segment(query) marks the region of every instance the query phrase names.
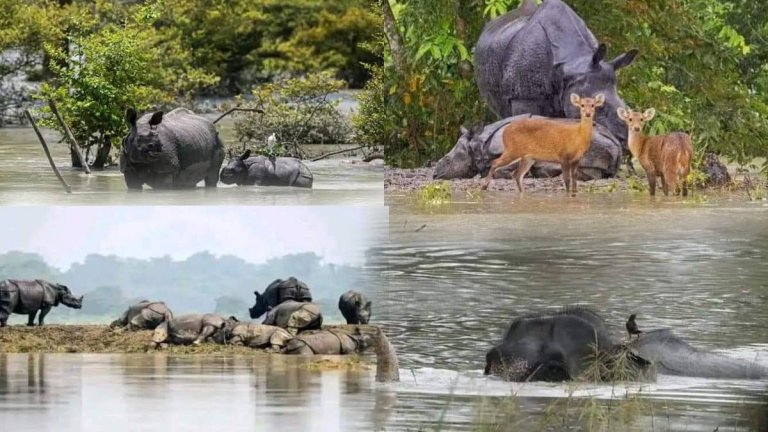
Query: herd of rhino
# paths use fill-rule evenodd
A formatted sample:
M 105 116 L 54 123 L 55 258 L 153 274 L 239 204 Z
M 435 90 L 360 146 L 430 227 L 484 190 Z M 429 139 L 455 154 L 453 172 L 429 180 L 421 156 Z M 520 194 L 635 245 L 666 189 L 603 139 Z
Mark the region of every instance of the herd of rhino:
M 156 189 L 192 188 L 204 179 L 206 187 L 216 187 L 219 179 L 225 184 L 273 186 L 288 186 L 312 188 L 313 176 L 309 168 L 298 159 L 285 157 L 251 156 L 250 150 L 239 156 L 231 157 L 227 165 L 221 168 L 225 157 L 224 147 L 213 122 L 184 108 L 177 108 L 167 113 L 160 111 L 145 114 L 139 118 L 136 110 L 128 109 L 125 116 L 130 130 L 123 140 L 119 163 L 128 189 L 142 189 L 145 184 Z
M 319 305 L 313 303 L 309 286 L 293 277 L 272 281 L 263 293 L 255 292 L 256 302 L 249 312 L 251 319 L 267 314 L 262 323 L 242 322 L 233 317 L 226 318 L 213 313 L 200 313 L 175 316 L 164 302 L 144 300 L 128 307 L 122 315 L 110 324 L 110 328 L 123 328 L 130 331 L 153 330 L 152 346 L 157 348 L 172 344 L 186 345 L 207 342 L 236 344 L 290 354 L 347 354 L 365 351 L 371 344 L 371 335 L 360 331 L 360 326 L 351 331 L 322 329 L 323 320 Z M 73 308 L 82 308 L 83 297 L 75 298 L 67 286 L 42 280 L 23 281 L 10 279 L 0 282 L 0 326 L 6 326 L 9 315 L 13 313 L 28 315 L 28 325 L 33 326 L 38 315 L 38 325 L 42 326 L 47 313 L 60 303 Z M 371 302 L 361 293 L 350 290 L 339 298 L 339 308 L 348 324 L 365 325 L 369 323 L 371 312 Z
M 364 352 L 372 347 L 377 354 L 377 380 L 390 381 L 399 379 L 397 356 L 380 328 L 369 325 L 372 304 L 363 294 L 350 290 L 340 297 L 338 306 L 348 325 L 324 327 L 319 305 L 313 303 L 309 286 L 293 277 L 275 280 L 261 293 L 255 292 L 255 305 L 248 310 L 252 320 L 266 315 L 262 323 L 245 322 L 211 313 L 188 314 L 175 316 L 164 302 L 146 300 L 130 306 L 121 316 L 110 324 L 112 329 L 139 330 L 153 330 L 151 348 L 161 348 L 171 344 L 187 345 L 204 343 L 233 344 L 285 354 L 316 355 L 340 355 Z M 768 368 L 756 363 L 694 348 L 667 329 L 646 331 L 630 342 L 620 342 L 612 336 L 605 321 L 595 312 L 580 306 L 552 313 L 525 315 L 514 320 L 499 344 L 490 349 L 486 355 L 485 374 L 513 381 L 563 381 L 578 378 L 592 369 L 598 361 L 598 371 L 610 371 L 618 359 L 625 359 L 623 367 L 639 374 L 648 371 L 666 374 L 715 378 L 758 379 L 768 377 Z M 83 297 L 75 298 L 66 286 L 41 280 L 26 281 L 7 280 L 0 282 L 0 327 L 4 327 L 11 313 L 29 315 L 28 325 L 32 326 L 39 311 L 38 325 L 43 325 L 45 314 L 60 303 L 73 308 L 82 308 Z

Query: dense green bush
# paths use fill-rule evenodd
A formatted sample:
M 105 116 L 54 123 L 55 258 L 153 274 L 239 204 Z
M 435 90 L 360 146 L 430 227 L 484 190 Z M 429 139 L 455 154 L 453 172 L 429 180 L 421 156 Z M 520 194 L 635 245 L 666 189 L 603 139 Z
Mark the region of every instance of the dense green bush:
M 332 73 L 324 72 L 262 85 L 253 92 L 253 100 L 243 104 L 247 107 L 262 109 L 263 113 L 248 113 L 239 118 L 235 123 L 235 129 L 238 140 L 244 147 L 254 148 L 257 153 L 274 155 L 274 149 L 270 149 L 266 146 L 268 137 L 274 133 L 282 151 L 278 155 L 291 155 L 297 157 L 304 157 L 298 145 L 327 143 L 342 144 L 350 142 L 352 134 L 352 125 L 347 116 L 338 110 L 339 100 L 334 101 L 329 99 L 330 95 L 344 88 L 345 83 L 332 77 Z

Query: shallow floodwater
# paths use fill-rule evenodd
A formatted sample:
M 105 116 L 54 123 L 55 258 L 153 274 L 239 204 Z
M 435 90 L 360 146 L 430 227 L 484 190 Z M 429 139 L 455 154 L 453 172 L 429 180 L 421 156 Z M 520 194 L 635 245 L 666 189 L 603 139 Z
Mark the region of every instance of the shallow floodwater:
M 576 198 L 555 195 L 518 198 L 516 194 L 489 193 L 483 203 L 457 203 L 441 206 L 419 206 L 408 196 L 390 196 L 390 243 L 372 254 L 388 282 L 379 316 L 387 325 L 405 371 L 399 403 L 407 405 L 412 416 L 428 423 L 449 422 L 449 429 L 467 429 L 477 418 L 477 406 L 489 397 L 517 394 L 517 408 L 542 419 L 545 406 L 568 395 L 569 385 L 541 383 L 513 384 L 481 376 L 487 350 L 499 340 L 513 318 L 532 311 L 551 310 L 568 305 L 585 304 L 602 313 L 617 338 L 626 338 L 624 324 L 630 313 L 637 313 L 640 329 L 671 328 L 694 346 L 768 364 L 768 202 L 748 203 L 722 196 L 684 200 L 629 193 L 584 194 Z M 579 386 L 575 395 L 622 396 L 627 391 L 653 403 L 632 425 L 640 430 L 678 430 L 697 431 L 749 430 L 759 412 L 768 416 L 768 381 L 721 380 L 660 376 L 657 381 L 613 389 L 607 386 Z
M 67 195 L 55 176 L 35 135 L 31 128 L 0 128 L 0 203 L 43 205 L 71 205 L 75 204 L 106 205 L 173 205 L 200 204 L 205 205 L 228 204 L 253 205 L 383 205 L 383 167 L 353 163 L 340 157 L 326 159 L 315 162 L 305 162 L 314 175 L 313 188 L 271 187 L 224 185 L 220 183 L 216 189 L 208 189 L 200 185 L 197 189 L 172 191 L 152 190 L 146 186 L 143 192 L 127 191 L 122 174 L 116 166 L 102 171 L 92 170 L 90 175 L 71 167 L 68 147 L 63 144 L 56 144 L 60 138 L 54 131 L 44 130 L 44 136 L 50 147 L 55 162 L 68 184 L 72 187 L 73 193 Z M 223 120 L 219 125 L 220 134 L 226 145 L 235 142 L 231 121 Z M 337 150 L 345 146 L 312 146 L 310 151 L 318 153 Z

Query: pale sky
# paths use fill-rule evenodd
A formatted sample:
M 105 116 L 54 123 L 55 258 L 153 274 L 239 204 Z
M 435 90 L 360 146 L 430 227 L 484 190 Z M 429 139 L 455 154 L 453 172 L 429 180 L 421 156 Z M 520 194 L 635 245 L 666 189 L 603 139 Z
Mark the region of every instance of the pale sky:
M 238 206 L 100 207 L 4 207 L 0 209 L 0 253 L 16 250 L 41 254 L 50 265 L 65 270 L 74 262 L 81 262 L 87 254 L 116 255 L 122 257 L 147 258 L 168 255 L 177 260 L 184 259 L 197 252 L 208 251 L 216 255 L 234 255 L 254 263 L 293 253 L 314 252 L 330 263 L 359 265 L 363 263 L 366 249 L 386 241 L 388 211 L 386 207 L 287 206 L 283 207 Z

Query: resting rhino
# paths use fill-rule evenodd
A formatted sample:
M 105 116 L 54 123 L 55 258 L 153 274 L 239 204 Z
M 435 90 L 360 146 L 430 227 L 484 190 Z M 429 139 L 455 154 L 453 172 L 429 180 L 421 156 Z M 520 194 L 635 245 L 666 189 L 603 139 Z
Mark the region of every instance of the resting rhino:
M 248 322 L 240 322 L 235 324 L 228 336 L 228 342 L 232 344 L 243 345 L 252 348 L 266 349 L 274 351 L 281 351 L 293 336 L 283 328 L 275 326 L 259 324 Z
M 10 314 L 14 313 L 28 315 L 28 326 L 34 326 L 35 315 L 39 312 L 38 325 L 43 326 L 45 316 L 49 313 L 52 307 L 56 307 L 61 303 L 71 308 L 78 309 L 82 307 L 83 295 L 79 298 L 74 297 L 67 286 L 42 280 L 20 280 L 8 279 L 0 282 L 0 327 L 5 327 Z
M 616 89 L 616 71 L 633 63 L 638 51 L 633 49 L 609 61 L 605 61 L 607 49 L 604 44 L 599 44 L 584 22 L 573 10 L 560 0 L 546 0 L 538 6 L 531 0 L 525 0 L 518 8 L 487 23 L 480 36 L 475 49 L 475 77 L 482 98 L 499 118 L 507 118 L 522 114 L 530 114 L 554 117 L 580 118 L 579 110 L 569 103 L 570 94 L 593 95 L 600 93 L 606 95 L 605 108 L 598 111 L 595 121 L 616 138 L 618 155 L 627 155 L 627 131 L 616 112 L 618 108 L 627 108 Z M 580 166 L 589 167 L 587 157 Z M 614 166 L 617 162 L 606 165 Z
M 110 328 L 125 328 L 130 331 L 141 330 L 152 330 L 162 323 L 173 319 L 173 315 L 171 311 L 164 302 L 159 301 L 155 302 L 151 302 L 147 300 L 143 300 L 138 303 L 130 306 L 121 316 L 110 324 Z
M 120 169 L 124 176 L 128 189 L 141 189 L 144 183 L 155 189 L 191 188 L 204 179 L 206 187 L 216 187 L 220 168 L 224 159 L 224 149 L 213 123 L 185 108 L 177 108 L 166 114 L 161 111 L 146 114 L 137 120 L 137 112 L 131 108 L 126 111 L 126 120 L 130 128 L 124 140 L 120 156 Z
M 325 329 L 321 330 L 314 330 L 302 332 L 290 340 L 283 351 L 284 354 L 308 355 L 341 355 L 357 353 L 361 353 L 367 349 L 371 340 L 369 336 L 361 334 L 359 331 L 355 334 L 351 334 Z
M 471 178 L 478 174 L 485 177 L 490 169 L 491 163 L 503 153 L 502 132 L 506 126 L 518 119 L 542 117 L 524 114 L 507 118 L 485 126 L 476 126 L 469 129 L 461 127 L 461 135 L 453 149 L 436 163 L 432 177 L 438 179 Z M 607 128 L 599 124 L 595 124 L 593 130 L 593 140 L 590 148 L 581 160 L 578 172 L 579 180 L 585 181 L 613 176 L 618 172 L 622 154 L 621 144 Z M 530 172 L 533 177 L 555 177 L 561 174 L 560 164 L 542 162 L 534 165 Z M 497 176 L 505 178 L 511 178 L 517 162 L 498 171 Z M 568 119 L 562 121 L 577 121 Z
M 547 314 L 532 314 L 515 319 L 501 342 L 486 353 L 485 375 L 493 374 L 512 381 L 561 381 L 573 379 L 585 373 L 594 363 L 595 359 L 603 363 L 602 371 L 610 370 L 613 361 L 621 356 L 627 359 L 626 366 L 638 375 L 649 372 L 699 377 L 748 379 L 768 377 L 768 369 L 757 364 L 695 349 L 667 330 L 647 332 L 628 344 L 620 343 L 612 338 L 602 318 L 594 312 L 580 307 Z
M 322 325 L 322 317 L 319 306 L 315 303 L 299 302 L 292 300 L 287 300 L 272 308 L 268 313 L 262 324 L 278 326 L 283 328 L 293 335 L 301 331 L 320 329 Z
M 199 344 L 209 340 L 221 344 L 226 342 L 228 334 L 238 321 L 233 317 L 226 319 L 216 314 L 207 313 L 205 314 L 192 314 L 182 315 L 161 323 L 155 329 L 152 339 L 153 346 L 156 348 L 168 343 L 179 345 Z
M 313 174 L 305 164 L 297 158 L 283 157 L 251 156 L 251 150 L 246 150 L 241 156 L 232 158 L 222 170 L 220 176 L 222 183 L 227 184 L 273 186 L 289 186 L 311 188 L 313 181 Z
M 338 306 L 342 314 L 345 318 L 348 324 L 368 324 L 370 319 L 372 303 L 362 294 L 353 290 L 349 290 L 340 297 Z
M 293 300 L 303 302 L 311 302 L 312 298 L 310 290 L 308 286 L 294 277 L 290 277 L 286 279 L 277 279 L 268 285 L 261 295 L 258 291 L 253 291 L 256 298 L 254 306 L 248 310 L 251 318 L 255 319 L 261 316 L 277 305 L 287 300 Z

